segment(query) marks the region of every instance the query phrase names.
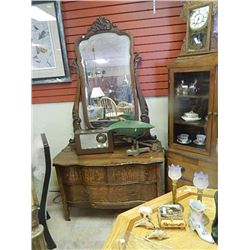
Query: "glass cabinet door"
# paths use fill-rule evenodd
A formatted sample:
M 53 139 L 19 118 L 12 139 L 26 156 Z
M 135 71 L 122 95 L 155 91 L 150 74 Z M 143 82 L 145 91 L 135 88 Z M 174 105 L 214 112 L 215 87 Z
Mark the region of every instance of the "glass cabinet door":
M 205 71 L 179 72 L 173 72 L 173 88 L 174 93 L 173 98 L 173 109 L 172 111 L 173 127 L 172 135 L 174 144 L 178 147 L 192 151 L 208 153 L 209 149 L 211 124 L 209 122 L 209 115 L 211 112 L 212 107 L 210 107 L 209 102 L 210 91 L 211 71 L 209 70 L 203 70 Z

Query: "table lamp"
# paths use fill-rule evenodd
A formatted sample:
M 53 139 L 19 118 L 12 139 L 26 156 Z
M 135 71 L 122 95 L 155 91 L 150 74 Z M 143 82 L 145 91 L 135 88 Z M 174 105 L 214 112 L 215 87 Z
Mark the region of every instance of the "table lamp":
M 91 95 L 90 97 L 94 100 L 96 100 L 95 104 L 98 105 L 99 105 L 99 98 L 105 96 L 105 95 L 101 88 L 99 87 L 94 87 L 92 90 Z
M 194 174 L 193 183 L 197 188 L 197 199 L 201 201 L 202 203 L 202 198 L 203 190 L 208 187 L 209 182 L 208 179 L 208 174 L 206 174 L 201 171 L 199 172 L 195 172 Z
M 172 199 L 173 204 L 177 204 L 176 201 L 176 196 L 177 182 L 181 177 L 182 176 L 181 171 L 181 167 L 178 165 L 171 164 L 169 167 L 168 171 L 168 175 L 169 177 L 172 181 L 172 197 L 173 201 Z M 183 206 L 180 204 L 179 204 L 182 208 L 184 210 Z
M 195 172 L 194 174 L 193 183 L 197 188 L 197 200 L 200 200 L 202 203 L 202 200 L 203 190 L 208 187 L 209 183 L 208 178 L 208 174 L 206 174 L 201 171 L 199 172 Z M 204 225 L 207 225 L 209 223 L 209 219 L 208 217 L 204 212 L 203 216 L 202 221 Z

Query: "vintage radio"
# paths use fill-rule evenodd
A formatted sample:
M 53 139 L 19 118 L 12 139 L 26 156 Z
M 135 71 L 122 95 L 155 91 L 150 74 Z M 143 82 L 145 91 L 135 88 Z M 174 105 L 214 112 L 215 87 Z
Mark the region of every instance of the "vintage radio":
M 112 133 L 104 129 L 99 129 L 95 130 L 79 130 L 75 131 L 75 135 L 76 151 L 78 155 L 85 154 L 93 154 L 100 153 L 113 152 L 113 148 L 114 148 L 113 144 L 113 140 Z

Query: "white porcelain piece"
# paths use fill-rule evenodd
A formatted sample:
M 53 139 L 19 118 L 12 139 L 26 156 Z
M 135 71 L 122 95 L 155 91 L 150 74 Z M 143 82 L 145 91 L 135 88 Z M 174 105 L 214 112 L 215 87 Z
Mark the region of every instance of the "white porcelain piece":
M 188 140 L 184 142 L 179 139 L 177 139 L 177 142 L 181 144 L 189 144 L 193 141 L 190 139 L 188 139 Z
M 187 143 L 189 139 L 189 134 L 183 133 L 177 136 L 177 137 L 179 140 L 180 141 L 183 143 Z
M 199 237 L 203 240 L 204 240 L 212 244 L 214 244 L 215 243 L 213 238 L 210 233 L 207 232 L 204 225 L 200 222 L 195 221 L 192 217 L 189 217 L 188 222 L 191 229 L 192 230 L 197 232 Z
M 155 229 L 155 227 L 153 223 L 152 223 L 147 219 L 144 218 L 140 220 L 134 224 L 134 227 L 144 227 L 148 229 Z
M 206 137 L 206 135 L 202 134 L 197 134 L 196 137 L 196 141 L 201 144 L 204 144 Z
M 189 118 L 197 118 L 198 116 L 198 114 L 192 111 L 184 113 L 185 116 Z
M 186 121 L 197 121 L 202 119 L 199 117 L 191 118 L 186 116 L 182 116 L 181 118 Z
M 167 239 L 170 237 L 162 230 L 157 229 L 155 230 L 144 238 L 149 239 L 155 238 L 160 240 Z
M 143 206 L 139 208 L 139 212 L 143 218 L 147 218 L 150 219 L 152 214 L 152 209 L 149 207 Z
M 201 143 L 197 141 L 197 139 L 193 140 L 193 143 L 197 145 L 201 146 L 205 145 L 205 142 Z

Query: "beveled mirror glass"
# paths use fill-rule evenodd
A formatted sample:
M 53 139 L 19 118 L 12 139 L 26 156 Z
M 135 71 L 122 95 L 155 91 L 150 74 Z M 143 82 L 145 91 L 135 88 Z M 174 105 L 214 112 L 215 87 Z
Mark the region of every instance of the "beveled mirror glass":
M 131 36 L 124 32 L 119 31 L 115 25 L 103 17 L 99 17 L 92 25 L 85 36 L 84 36 L 76 42 L 75 47 L 77 58 L 77 63 L 79 71 L 79 76 L 81 83 L 81 98 L 83 105 L 84 124 L 88 128 L 104 127 L 121 119 L 138 120 L 138 102 L 135 79 L 133 57 L 133 46 Z

